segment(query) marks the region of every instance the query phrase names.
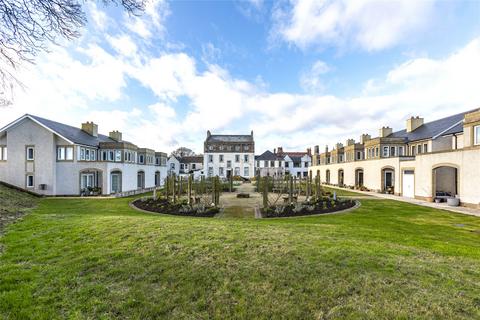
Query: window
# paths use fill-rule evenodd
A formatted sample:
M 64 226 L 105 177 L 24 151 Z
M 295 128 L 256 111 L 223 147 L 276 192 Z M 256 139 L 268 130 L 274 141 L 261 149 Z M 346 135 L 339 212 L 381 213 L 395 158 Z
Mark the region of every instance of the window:
M 257 167 L 260 167 L 260 161 L 257 161 L 257 165 L 256 163 Z
M 275 167 L 275 162 L 274 161 L 270 161 L 270 167 Z
M 421 145 L 417 145 L 417 154 L 421 154 L 422 152 L 422 150 Z
M 6 161 L 7 159 L 7 148 L 6 146 L 2 146 L 1 148 L 0 146 L 0 160 Z
M 231 168 L 231 161 L 229 160 L 227 160 L 227 168 Z
M 213 150 L 213 146 L 210 145 L 208 148 L 211 152 Z
M 248 162 L 249 160 L 249 155 L 244 155 L 244 162 Z
M 413 156 L 416 154 L 415 149 L 416 151 L 415 146 L 411 146 L 411 155 Z
M 384 146 L 383 149 L 382 157 L 388 157 L 389 155 L 389 148 L 388 146 Z
M 114 161 L 114 151 L 110 150 L 108 152 L 108 161 Z
M 475 126 L 474 129 L 474 145 L 480 145 L 480 126 Z
M 209 167 L 208 170 L 208 176 L 213 176 L 213 167 Z
M 107 151 L 101 151 L 101 157 L 102 161 L 107 161 Z
M 289 162 L 286 161 L 285 164 L 285 168 L 289 168 Z
M 192 170 L 196 170 L 196 165 L 194 162 L 192 165 Z
M 358 150 L 356 154 L 357 156 L 357 160 L 361 160 L 362 158 L 362 153 L 359 151 Z
M 139 155 L 139 163 L 142 164 L 144 163 L 144 155 Z
M 65 148 L 63 147 L 57 147 L 57 160 L 65 160 Z
M 250 175 L 249 172 L 249 167 L 244 167 L 244 176 L 247 177 Z
M 403 156 L 404 154 L 404 147 L 402 146 L 401 145 L 398 149 L 398 154 L 399 156 Z
M 89 149 L 85 149 L 85 160 L 90 161 L 90 151 Z
M 390 147 L 390 156 L 393 157 L 395 156 L 396 152 L 396 148 L 394 147 Z
M 26 160 L 33 161 L 34 159 L 34 147 L 27 147 L 26 152 Z
M 32 175 L 27 175 L 26 178 L 26 187 L 29 188 L 33 188 L 34 186 L 34 176 Z
M 209 155 L 208 158 L 209 162 L 213 162 L 213 155 Z
M 65 150 L 65 159 L 68 160 L 73 160 L 73 147 L 66 147 Z
M 249 151 L 249 146 L 247 145 L 244 146 L 244 151 Z
M 220 154 L 222 155 L 219 155 L 219 162 L 224 162 L 224 155 Z
M 234 175 L 236 176 L 240 176 L 240 168 L 239 167 L 235 167 L 234 171 Z
M 267 168 L 269 167 L 269 162 L 266 160 L 264 160 L 264 167 Z
M 224 150 L 224 146 L 222 145 L 220 145 L 219 148 L 220 151 L 223 151 Z
M 240 162 L 240 155 L 235 155 L 235 162 Z
M 115 160 L 116 162 L 120 162 L 121 160 L 121 151 L 119 150 L 115 150 Z
M 379 155 L 379 147 L 376 147 L 375 150 L 375 157 L 378 157 Z
M 423 146 L 423 151 L 424 153 L 428 153 L 428 145 L 426 142 Z
M 224 168 L 223 167 L 219 167 L 219 174 L 220 176 L 224 176 Z
M 170 167 L 171 167 L 172 170 L 175 170 L 175 163 L 171 163 Z
M 240 151 L 240 146 L 238 145 L 235 146 L 235 151 Z

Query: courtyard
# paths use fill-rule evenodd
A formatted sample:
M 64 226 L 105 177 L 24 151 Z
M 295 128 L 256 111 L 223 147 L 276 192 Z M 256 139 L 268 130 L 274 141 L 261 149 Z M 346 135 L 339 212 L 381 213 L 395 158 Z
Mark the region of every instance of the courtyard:
M 1 237 L 0 272 L 0 313 L 2 318 L 31 319 L 73 318 L 77 319 L 98 318 L 146 319 L 159 318 L 312 318 L 327 319 L 430 318 L 471 319 L 480 317 L 480 222 L 478 218 L 386 199 L 374 199 L 358 195 L 362 207 L 350 212 L 330 215 L 283 219 L 253 219 L 252 210 L 258 200 L 254 192 L 251 199 L 228 199 L 229 194 L 223 193 L 220 201 L 229 205 L 222 218 L 195 218 L 143 213 L 128 207 L 133 198 L 105 199 L 76 199 L 44 198 L 38 200 L 38 206 L 19 220 L 6 226 Z M 242 186 L 243 192 L 252 186 Z

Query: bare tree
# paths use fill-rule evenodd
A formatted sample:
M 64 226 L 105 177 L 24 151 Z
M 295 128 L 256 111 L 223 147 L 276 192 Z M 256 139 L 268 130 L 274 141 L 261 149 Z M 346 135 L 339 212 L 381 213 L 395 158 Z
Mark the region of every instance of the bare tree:
M 172 154 L 173 155 L 181 158 L 187 156 L 194 156 L 196 155 L 195 152 L 188 148 L 184 147 L 179 147 L 179 148 L 173 151 Z
M 22 62 L 28 62 L 33 63 L 36 55 L 42 51 L 46 51 L 49 43 L 55 43 L 59 37 L 70 40 L 80 37 L 80 29 L 86 24 L 87 20 L 84 9 L 85 1 L 79 0 L 0 0 L 0 105 L 11 103 L 11 101 L 2 101 L 2 93 L 12 89 L 13 85 L 20 84 L 15 75 L 15 71 Z M 144 11 L 146 0 L 98 0 L 105 5 L 122 5 L 129 14 L 138 15 Z

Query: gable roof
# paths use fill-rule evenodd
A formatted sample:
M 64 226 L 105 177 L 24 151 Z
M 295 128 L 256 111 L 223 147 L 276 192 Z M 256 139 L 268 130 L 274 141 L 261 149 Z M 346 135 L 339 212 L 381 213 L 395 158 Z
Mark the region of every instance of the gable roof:
M 221 135 L 215 134 L 217 135 L 211 134 L 213 135 L 207 136 L 206 142 L 237 142 L 241 143 L 242 142 L 246 143 L 253 142 L 253 136 L 251 135 Z
M 280 159 L 282 159 L 270 151 L 268 150 L 266 151 L 260 155 L 259 156 L 255 156 L 255 160 L 263 160 L 272 161 Z
M 433 121 L 425 123 L 413 131 L 408 133 L 407 134 L 406 129 L 392 133 L 388 138 L 403 138 L 408 141 L 414 141 L 434 138 L 440 135 L 444 135 L 447 132 L 454 133 L 458 133 L 463 131 L 463 125 L 461 124 L 464 118 L 465 114 L 472 111 L 468 111 L 457 114 Z

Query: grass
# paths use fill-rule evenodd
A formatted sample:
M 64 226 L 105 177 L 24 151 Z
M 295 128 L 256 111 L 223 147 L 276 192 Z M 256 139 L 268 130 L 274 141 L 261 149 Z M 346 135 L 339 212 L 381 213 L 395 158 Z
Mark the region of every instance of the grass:
M 349 213 L 316 217 L 272 220 L 193 218 L 152 215 L 135 211 L 128 207 L 129 199 L 94 200 L 74 199 L 42 199 L 36 209 L 17 223 L 9 225 L 0 242 L 5 247 L 0 259 L 0 318 L 15 319 L 108 319 L 112 318 L 131 319 L 175 318 L 185 319 L 216 318 L 270 319 L 274 318 L 361 319 L 471 319 L 480 317 L 480 219 L 395 201 L 363 199 L 360 209 Z
M 349 196 L 351 197 L 360 196 L 364 197 L 369 195 L 367 195 L 345 189 L 342 188 L 342 189 L 325 186 L 322 186 L 323 190 L 327 192 L 331 192 L 333 194 L 335 191 L 338 196 Z
M 0 184 L 0 233 L 6 225 L 20 218 L 31 209 L 37 205 L 39 198 L 27 193 L 20 192 L 16 190 L 12 189 Z

